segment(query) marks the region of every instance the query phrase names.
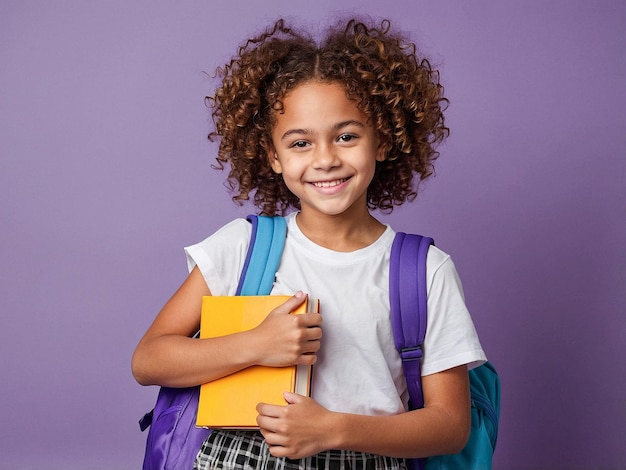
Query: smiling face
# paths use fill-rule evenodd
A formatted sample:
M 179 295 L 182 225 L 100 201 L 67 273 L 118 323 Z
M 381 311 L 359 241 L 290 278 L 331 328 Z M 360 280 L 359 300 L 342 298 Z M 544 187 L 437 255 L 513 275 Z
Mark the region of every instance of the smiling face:
M 367 213 L 367 189 L 374 175 L 377 160 L 382 161 L 385 157 L 379 149 L 377 134 L 365 115 L 359 110 L 355 103 L 347 98 L 344 88 L 339 84 L 310 81 L 296 87 L 282 100 L 284 112 L 276 114 L 276 122 L 272 132 L 272 140 L 274 155 L 270 155 L 270 162 L 275 172 L 282 174 L 285 184 L 300 200 L 302 215 L 332 216 L 345 215 L 360 217 Z

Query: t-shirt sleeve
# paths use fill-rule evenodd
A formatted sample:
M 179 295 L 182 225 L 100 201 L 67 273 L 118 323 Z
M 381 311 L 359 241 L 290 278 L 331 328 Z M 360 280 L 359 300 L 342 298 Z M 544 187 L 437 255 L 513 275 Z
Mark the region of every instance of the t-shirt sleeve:
M 251 233 L 251 224 L 244 219 L 235 219 L 201 242 L 184 248 L 189 272 L 197 265 L 212 295 L 235 295 L 240 273 L 245 261 Z
M 428 316 L 426 337 L 424 343 L 424 357 L 422 367 L 422 375 L 428 375 L 446 370 L 460 365 L 467 364 L 469 369 L 476 367 L 486 361 L 486 356 L 482 348 L 470 315 L 465 303 L 461 281 L 451 258 L 436 247 L 431 247 L 427 260 L 428 282 Z

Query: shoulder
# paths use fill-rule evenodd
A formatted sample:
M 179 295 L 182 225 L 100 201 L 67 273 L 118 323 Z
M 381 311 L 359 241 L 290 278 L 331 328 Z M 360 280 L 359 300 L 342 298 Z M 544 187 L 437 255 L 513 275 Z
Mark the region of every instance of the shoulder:
M 426 270 L 429 288 L 432 286 L 433 280 L 449 277 L 451 276 L 457 278 L 456 269 L 450 255 L 437 246 L 435 245 L 431 245 L 428 250 L 426 262 Z M 395 237 L 395 232 L 393 232 Z
M 197 243 L 184 248 L 190 271 L 196 264 L 201 265 L 210 262 L 215 263 L 218 259 L 231 257 L 235 254 L 246 253 L 249 243 L 251 231 L 251 225 L 246 219 L 238 218 L 224 225 L 215 232 L 203 240 Z
M 439 248 L 435 246 L 431 246 L 428 253 L 427 262 L 427 278 L 429 295 L 437 293 L 441 295 L 457 295 L 460 299 L 464 299 L 462 283 L 454 263 L 450 255 Z
M 251 232 L 251 223 L 244 218 L 238 218 L 229 222 L 216 231 L 212 236 L 217 238 L 226 236 L 239 234 L 249 236 Z
M 428 251 L 427 262 L 427 269 L 430 271 L 435 272 L 449 265 L 454 266 L 450 255 L 435 245 L 431 245 Z
M 210 238 L 221 240 L 232 243 L 233 240 L 245 240 L 246 242 L 249 240 L 252 228 L 252 224 L 244 218 L 237 218 L 228 223 L 215 232 Z
M 203 240 L 193 245 L 191 245 L 185 248 L 186 251 L 200 247 L 214 244 L 231 243 L 235 240 L 248 240 L 251 233 L 251 225 L 245 218 L 237 218 L 226 224 Z

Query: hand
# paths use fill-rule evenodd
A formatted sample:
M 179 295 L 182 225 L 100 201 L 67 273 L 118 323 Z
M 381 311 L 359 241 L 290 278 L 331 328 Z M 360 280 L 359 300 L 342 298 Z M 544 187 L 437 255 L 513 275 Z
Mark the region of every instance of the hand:
M 254 335 L 253 346 L 258 353 L 257 363 L 264 366 L 279 367 L 294 365 L 311 365 L 315 363 L 317 358 L 315 354 L 320 348 L 320 340 L 322 336 L 322 331 L 320 327 L 323 318 L 317 313 L 310 313 L 294 315 L 290 313 L 305 301 L 306 295 L 299 291 L 294 296 L 272 311 L 260 325 L 251 331 Z
M 267 443 L 271 454 L 276 457 L 286 457 L 292 459 L 303 458 L 333 447 L 328 440 L 333 434 L 328 431 L 333 428 L 331 422 L 333 413 L 320 405 L 311 398 L 296 394 L 287 392 L 283 395 L 288 404 L 284 406 L 261 403 L 257 405 L 257 423 L 260 427 L 260 431 Z

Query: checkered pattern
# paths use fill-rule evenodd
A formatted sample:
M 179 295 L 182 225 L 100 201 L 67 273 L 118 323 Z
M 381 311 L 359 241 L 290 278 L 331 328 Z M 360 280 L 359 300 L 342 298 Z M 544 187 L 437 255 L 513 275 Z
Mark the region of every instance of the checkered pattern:
M 194 470 L 307 470 L 311 469 L 326 470 L 406 470 L 404 460 L 359 452 L 332 450 L 326 451 L 304 459 L 294 460 L 272 457 L 262 436 L 259 432 L 245 431 L 213 431 L 209 437 L 204 443 L 198 455 L 194 466 Z

